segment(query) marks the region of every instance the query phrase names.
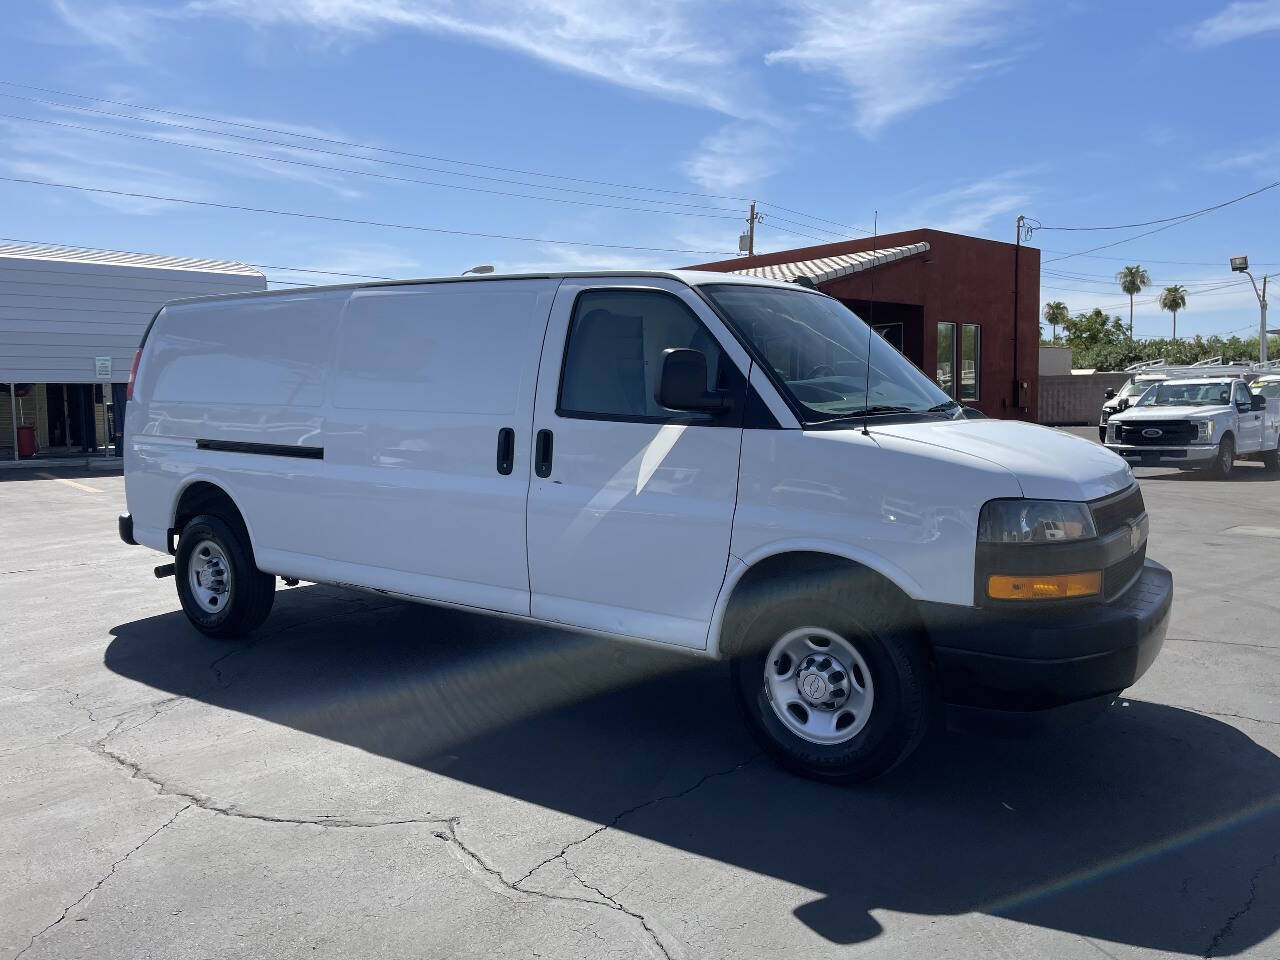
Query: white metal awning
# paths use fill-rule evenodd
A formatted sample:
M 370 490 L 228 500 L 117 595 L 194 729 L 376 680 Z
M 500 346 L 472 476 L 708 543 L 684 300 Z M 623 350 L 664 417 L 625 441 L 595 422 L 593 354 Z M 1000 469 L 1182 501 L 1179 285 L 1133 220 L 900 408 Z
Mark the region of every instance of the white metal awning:
M 751 267 L 730 271 L 735 274 L 784 281 L 792 281 L 802 276 L 818 284 L 866 270 L 928 251 L 931 246 L 926 242 L 918 242 L 913 244 L 883 248 L 874 252 L 866 251 L 757 267 Z

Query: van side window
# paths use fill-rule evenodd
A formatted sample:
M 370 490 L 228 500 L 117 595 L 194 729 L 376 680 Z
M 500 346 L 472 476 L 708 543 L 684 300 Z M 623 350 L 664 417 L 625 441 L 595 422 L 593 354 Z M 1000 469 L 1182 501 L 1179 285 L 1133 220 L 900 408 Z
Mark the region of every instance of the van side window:
M 1234 402 L 1238 405 L 1248 408 L 1251 402 L 1251 398 L 1247 387 L 1241 382 L 1234 383 Z
M 662 291 L 628 290 L 588 290 L 578 296 L 568 334 L 557 411 L 562 416 L 652 422 L 717 422 L 708 414 L 681 414 L 659 406 L 655 398 L 664 352 L 667 348 L 691 348 L 703 352 L 708 362 L 708 390 L 739 388 L 743 378 L 706 328 L 680 299 Z

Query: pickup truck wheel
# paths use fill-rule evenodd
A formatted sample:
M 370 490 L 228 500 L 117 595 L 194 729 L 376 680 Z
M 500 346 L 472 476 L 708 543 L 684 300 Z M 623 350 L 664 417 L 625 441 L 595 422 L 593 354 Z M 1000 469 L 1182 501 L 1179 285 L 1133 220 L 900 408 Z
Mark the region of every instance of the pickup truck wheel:
M 188 522 L 180 534 L 176 559 L 176 585 L 183 610 L 194 627 L 210 637 L 235 638 L 247 635 L 266 619 L 274 601 L 275 577 L 257 570 L 247 532 L 241 523 L 228 521 L 214 515 L 200 515 Z
M 1271 473 L 1275 473 L 1280 472 L 1280 447 L 1271 451 L 1263 453 L 1261 458 L 1264 465 L 1264 469 Z
M 741 653 L 729 663 L 735 698 L 755 736 L 780 764 L 805 776 L 825 781 L 864 782 L 881 775 L 907 758 L 925 736 L 933 709 L 930 665 L 924 643 L 883 583 L 846 572 L 834 582 L 785 598 L 762 598 L 743 619 Z
M 1212 477 L 1219 480 L 1228 480 L 1233 471 L 1236 454 L 1234 438 L 1228 433 L 1220 441 L 1217 452 L 1209 470 Z

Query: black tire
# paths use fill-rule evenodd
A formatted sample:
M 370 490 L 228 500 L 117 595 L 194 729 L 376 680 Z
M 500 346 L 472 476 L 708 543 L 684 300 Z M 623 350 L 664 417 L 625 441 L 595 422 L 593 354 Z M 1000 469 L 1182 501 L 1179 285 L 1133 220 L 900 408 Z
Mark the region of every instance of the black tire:
M 1274 474 L 1280 473 L 1280 448 L 1261 454 L 1261 459 L 1267 472 Z
M 1228 433 L 1223 436 L 1219 444 L 1218 449 L 1212 462 L 1208 468 L 1208 472 L 1213 479 L 1222 480 L 1228 480 L 1233 473 L 1236 454 L 1235 442 L 1232 434 Z
M 905 760 L 924 739 L 937 708 L 930 658 L 907 599 L 876 575 L 864 569 L 839 569 L 813 572 L 753 587 L 747 600 L 736 600 L 726 623 L 726 637 L 735 648 L 730 660 L 730 675 L 736 701 L 756 739 L 783 766 L 806 777 L 831 782 L 865 782 L 882 775 Z M 767 657 L 775 641 L 802 626 L 830 630 L 852 645 L 869 670 L 873 694 L 869 714 L 856 734 L 842 743 L 815 743 L 794 732 L 775 712 L 764 681 Z
M 212 515 L 200 515 L 189 521 L 180 533 L 176 558 L 176 587 L 184 612 L 194 627 L 206 635 L 223 639 L 244 637 L 260 626 L 273 606 L 276 578 L 257 569 L 249 538 L 242 523 Z M 214 611 L 206 610 L 196 596 L 191 570 L 193 554 L 202 544 L 215 543 L 226 560 L 226 581 L 225 605 Z

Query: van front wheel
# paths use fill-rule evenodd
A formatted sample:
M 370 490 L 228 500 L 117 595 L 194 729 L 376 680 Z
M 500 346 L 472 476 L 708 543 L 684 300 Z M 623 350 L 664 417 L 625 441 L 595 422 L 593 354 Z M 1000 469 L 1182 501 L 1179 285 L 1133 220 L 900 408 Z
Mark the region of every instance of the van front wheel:
M 861 782 L 881 775 L 905 759 L 924 738 L 933 705 L 928 659 L 922 641 L 893 603 L 886 603 L 884 587 L 865 578 L 845 575 L 845 590 L 820 589 L 817 596 L 761 603 L 742 636 L 741 652 L 729 665 L 736 699 L 758 740 L 782 764 L 803 775 L 826 781 Z M 867 590 L 846 590 L 861 585 Z
M 267 618 L 274 601 L 275 578 L 258 570 L 254 562 L 251 545 L 242 524 L 229 522 L 213 515 L 200 515 L 188 522 L 180 534 L 175 566 L 175 576 L 178 594 L 185 614 L 193 625 L 204 634 L 218 638 L 235 638 L 247 635 Z

